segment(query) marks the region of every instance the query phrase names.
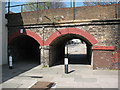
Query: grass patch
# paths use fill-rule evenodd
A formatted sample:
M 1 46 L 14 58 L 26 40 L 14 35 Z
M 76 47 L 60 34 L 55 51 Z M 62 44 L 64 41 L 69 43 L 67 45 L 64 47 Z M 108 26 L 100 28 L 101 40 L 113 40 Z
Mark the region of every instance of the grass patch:
M 48 66 L 42 66 L 42 68 L 46 68 Z

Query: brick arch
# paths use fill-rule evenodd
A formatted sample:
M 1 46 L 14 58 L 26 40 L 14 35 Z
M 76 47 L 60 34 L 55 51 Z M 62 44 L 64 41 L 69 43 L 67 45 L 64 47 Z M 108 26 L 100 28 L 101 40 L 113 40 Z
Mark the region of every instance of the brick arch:
M 43 41 L 40 36 L 31 31 L 27 30 L 23 30 L 25 31 L 22 33 L 20 33 L 20 30 L 19 30 L 15 32 L 10 35 L 8 39 L 8 43 L 9 43 L 16 37 L 23 35 L 27 35 L 31 37 L 37 41 L 42 47 L 43 45 Z
M 93 45 L 97 43 L 97 40 L 91 35 L 87 32 L 77 28 L 64 28 L 66 29 L 62 29 L 53 33 L 45 42 L 45 45 L 49 45 L 53 40 L 62 35 L 69 34 L 75 34 L 79 35 L 83 37 L 91 43 L 91 45 Z

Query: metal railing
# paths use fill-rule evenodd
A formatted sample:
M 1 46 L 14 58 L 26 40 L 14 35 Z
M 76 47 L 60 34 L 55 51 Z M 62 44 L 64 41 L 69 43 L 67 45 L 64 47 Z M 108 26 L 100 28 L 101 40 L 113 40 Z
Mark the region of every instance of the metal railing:
M 8 6 L 5 7 L 7 10 L 8 8 L 7 13 L 12 12 L 12 10 L 10 9 L 14 8 L 19 7 L 19 11 L 20 12 L 24 12 L 23 11 L 24 6 L 32 5 L 36 4 L 38 7 L 39 1 L 38 3 L 34 3 L 26 4 L 16 5 L 10 6 L 10 2 L 7 3 L 9 3 Z M 16 12 L 13 13 L 15 13 L 18 12 L 17 10 Z
M 30 3 L 18 5 L 14 5 L 12 6 L 11 7 L 10 2 L 8 2 L 8 6 L 4 7 L 6 8 L 6 13 L 10 14 L 11 13 L 18 13 L 32 11 L 36 11 L 41 10 L 40 8 L 40 4 L 42 3 L 43 5 L 42 11 L 43 10 L 50 9 L 57 9 L 57 7 L 55 8 L 45 8 L 47 7 L 45 3 L 47 2 L 41 2 L 40 2 Z M 73 4 L 73 6 L 72 6 L 71 2 L 69 2 L 70 6 L 69 4 L 69 7 L 68 6 L 67 9 L 68 8 L 73 7 L 73 8 L 73 17 L 74 15 L 73 20 L 75 20 L 75 16 L 76 12 L 75 14 L 75 9 L 76 5 L 75 7 L 75 2 L 72 2 Z M 117 13 L 118 15 L 117 10 L 117 5 L 115 5 L 115 18 L 118 18 L 117 15 L 118 17 Z M 29 10 L 30 9 L 26 10 L 24 9 L 28 7 L 26 6 L 31 7 L 32 6 L 36 8 L 37 9 L 34 9 L 32 10 L 33 9 Z M 62 7 L 60 8 L 67 8 L 66 7 L 66 6 Z M 15 10 L 13 10 L 13 8 L 18 8 Z M 64 2 L 63 1 L 63 3 L 64 3 Z M 83 4 L 83 6 L 84 6 L 84 5 Z M 48 5 L 48 7 L 49 7 L 49 6 Z
M 10 2 L 8 2 L 8 6 L 5 7 L 8 14 L 9 12 L 18 13 L 29 11 L 36 11 L 40 10 L 40 6 L 39 6 L 41 3 L 44 5 L 42 9 L 42 10 L 51 9 L 57 9 L 57 7 L 55 8 L 49 8 L 49 5 L 47 9 L 46 6 L 47 8 L 46 4 L 43 3 L 47 3 L 45 2 L 40 2 L 30 3 L 26 4 L 14 5 L 12 5 L 11 7 Z M 23 10 L 28 6 L 32 7 L 30 6 L 32 6 L 36 8 L 37 9 L 31 10 L 25 10 L 27 11 Z M 13 8 L 17 8 L 17 10 L 12 10 Z M 66 8 L 66 4 L 64 7 L 59 7 L 62 8 Z M 69 7 L 71 7 L 70 5 Z M 70 3 L 71 3 L 71 2 L 70 1 Z M 75 6 L 75 5 L 74 4 L 74 6 Z M 19 8 L 18 9 L 18 7 L 19 7 Z M 16 12 L 13 12 L 14 11 Z

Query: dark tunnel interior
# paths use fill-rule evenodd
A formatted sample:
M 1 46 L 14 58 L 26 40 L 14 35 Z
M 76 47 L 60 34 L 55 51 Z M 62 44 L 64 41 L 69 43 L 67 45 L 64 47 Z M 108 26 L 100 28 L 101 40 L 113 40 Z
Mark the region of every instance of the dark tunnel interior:
M 50 49 L 51 47 L 50 52 L 50 58 L 49 65 L 52 66 L 63 64 L 64 64 L 64 58 L 66 57 L 65 52 L 65 46 L 68 41 L 74 39 L 78 39 L 83 40 L 86 44 L 87 49 L 86 47 L 87 54 L 86 55 L 78 54 L 69 54 L 69 58 L 68 56 L 69 60 L 69 64 L 81 64 L 90 65 L 91 63 L 91 57 L 92 53 L 91 46 L 92 46 L 90 42 L 86 39 L 85 38 L 80 36 L 81 35 L 71 34 L 65 34 L 67 35 L 63 35 L 58 37 L 54 40 L 52 42 L 50 45 Z
M 23 36 L 19 36 L 15 38 L 10 42 L 9 46 L 10 54 L 12 55 L 13 59 L 13 63 L 18 62 L 23 62 L 21 61 L 25 62 L 29 62 L 27 63 L 31 62 L 35 63 L 40 64 L 40 53 L 39 46 L 40 46 L 38 42 L 34 39 L 33 38 L 26 35 L 21 35 Z
M 2 74 L 3 72 L 2 78 L 3 76 L 2 81 L 3 82 L 4 82 L 10 79 L 31 69 L 37 67 L 35 66 L 39 66 L 40 63 L 41 65 L 40 60 L 40 51 L 39 46 L 40 46 L 38 42 L 34 39 L 33 38 L 26 35 L 21 35 L 13 39 L 12 40 L 8 45 L 8 55 L 12 56 L 12 70 L 11 68 L 6 70 L 6 66 L 8 69 L 10 64 L 9 61 L 10 60 L 8 57 L 8 65 L 4 65 L 2 68 Z M 5 75 L 6 73 L 6 72 L 10 73 L 6 75 L 8 76 Z

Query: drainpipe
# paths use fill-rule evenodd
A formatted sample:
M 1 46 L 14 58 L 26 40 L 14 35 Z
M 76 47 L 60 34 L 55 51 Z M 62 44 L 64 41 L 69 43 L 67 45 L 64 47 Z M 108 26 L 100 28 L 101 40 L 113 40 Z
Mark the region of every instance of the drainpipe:
M 38 11 L 36 16 L 37 18 L 37 25 L 39 21 L 39 16 Z M 36 5 L 37 3 L 37 12 L 39 9 L 38 8 L 38 4 L 39 6 L 38 0 L 37 1 Z
M 10 65 L 10 62 L 12 59 L 10 56 L 11 55 L 10 52 L 11 54 L 10 49 L 7 44 L 8 50 L 7 48 L 8 58 L 8 64 L 10 69 L 12 69 L 11 66 L 13 65 Z M 10 8 L 10 0 L 8 2 L 8 20 L 7 18 L 8 22 L 7 33 L 8 35 L 9 29 L 9 20 Z M 11 59 L 11 60 L 10 60 L 10 59 Z
M 72 0 L 71 0 L 71 4 L 70 2 L 71 5 L 71 9 L 72 7 Z
M 45 56 L 44 51 L 44 27 L 42 27 L 43 29 L 43 66 L 45 66 L 45 59 L 44 54 Z
M 117 5 L 115 5 L 115 18 L 117 18 Z

